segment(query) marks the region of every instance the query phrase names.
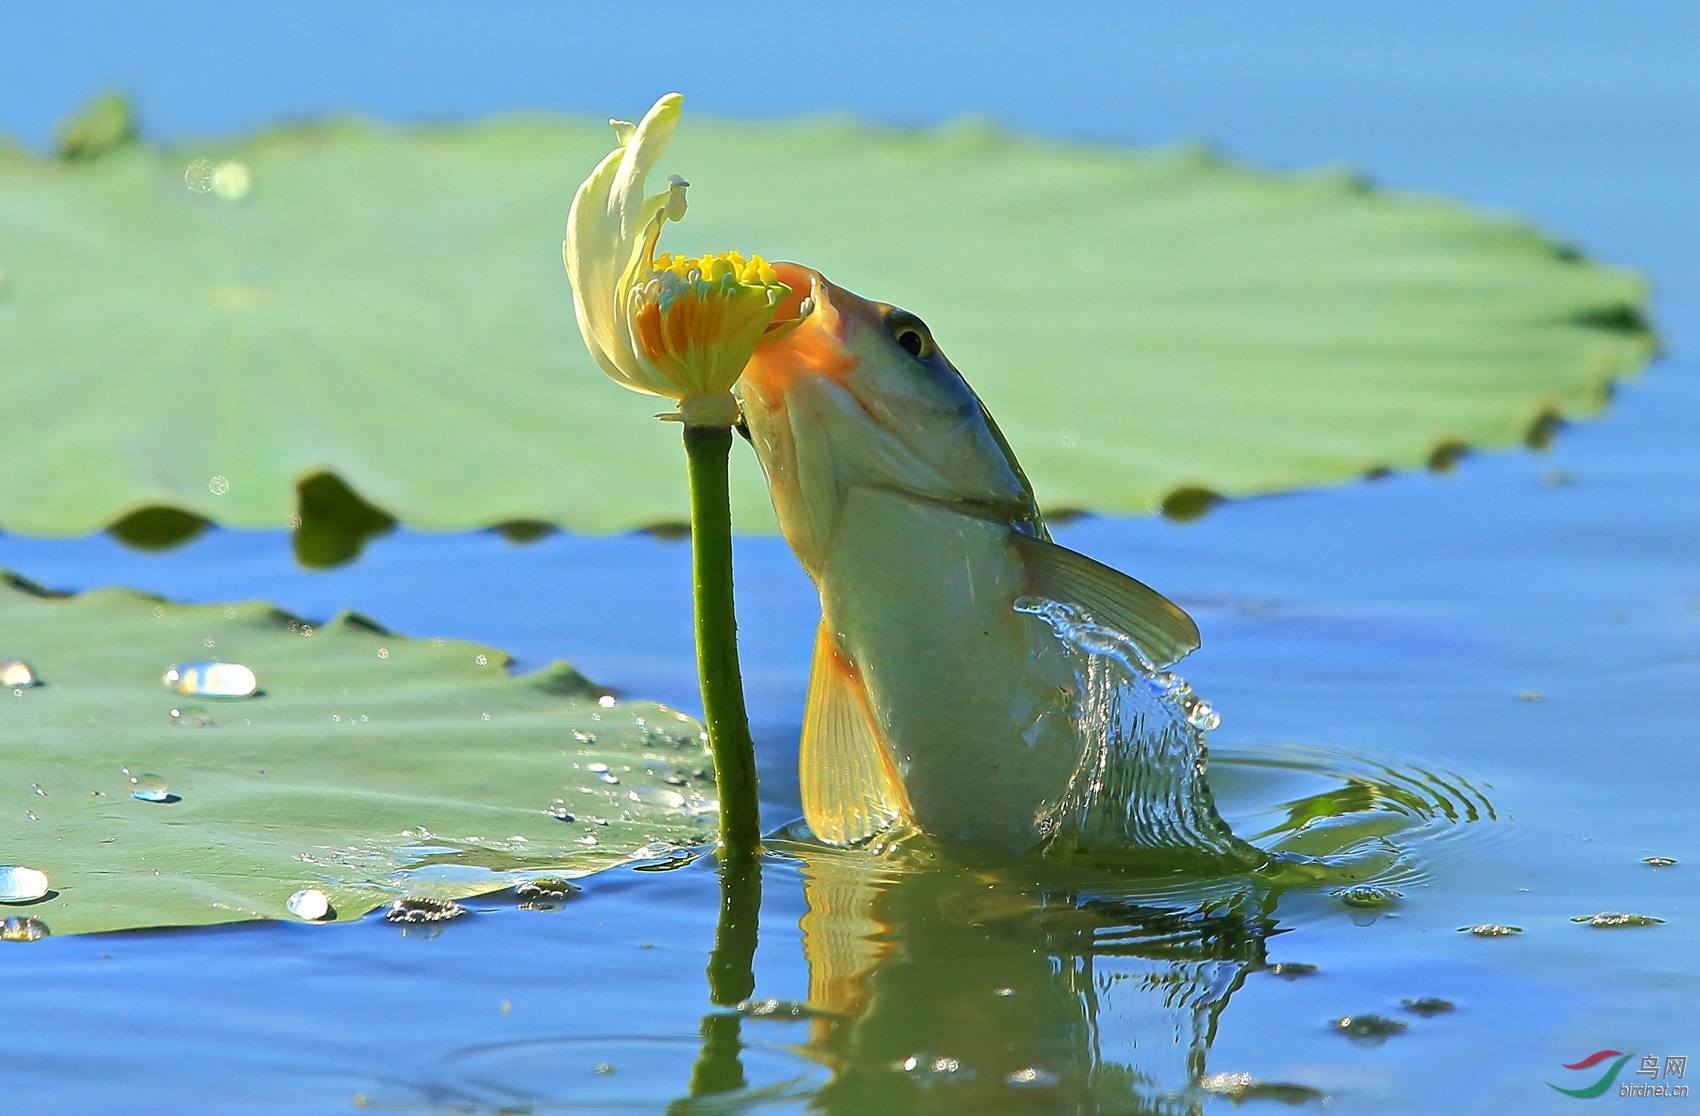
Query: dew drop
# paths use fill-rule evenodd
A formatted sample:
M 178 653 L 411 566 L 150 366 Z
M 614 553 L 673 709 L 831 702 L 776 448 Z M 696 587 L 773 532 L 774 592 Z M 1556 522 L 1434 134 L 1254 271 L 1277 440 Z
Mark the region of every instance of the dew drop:
M 185 184 L 191 191 L 202 193 L 210 192 L 213 188 L 214 164 L 208 159 L 195 159 L 188 164 L 184 174 Z
M 169 720 L 174 725 L 185 728 L 203 728 L 212 726 L 213 721 L 209 714 L 203 708 L 192 706 L 185 706 L 178 708 L 174 708 L 169 711 Z
M 0 926 L 0 941 L 9 942 L 29 942 L 38 941 L 50 935 L 50 931 L 45 923 L 38 919 L 30 917 L 7 917 Z
M 0 687 L 18 689 L 31 688 L 40 684 L 31 666 L 23 660 L 0 660 Z
M 545 808 L 544 813 L 557 820 L 565 822 L 571 822 L 575 820 L 575 816 L 568 810 L 562 801 L 557 802 Z
M 646 786 L 642 786 L 628 793 L 628 798 L 632 801 L 648 805 L 677 809 L 686 805 L 684 796 L 675 791 Z
M 486 666 L 488 663 L 488 659 L 486 655 L 482 654 L 478 654 L 473 658 L 477 666 Z
M 129 791 L 132 798 L 143 802 L 158 803 L 168 802 L 173 797 L 165 780 L 156 774 L 143 773 L 130 778 Z
M 203 697 L 238 698 L 252 696 L 257 688 L 257 678 L 250 668 L 242 664 L 211 661 L 176 663 L 165 674 L 163 680 L 167 687 L 181 694 Z
M 390 653 L 387 648 L 379 648 L 377 651 L 377 657 L 380 659 L 386 659 L 389 657 Z
M 249 170 L 243 163 L 236 161 L 225 161 L 212 170 L 210 177 L 210 190 L 222 199 L 229 201 L 237 201 L 246 196 L 251 188 L 251 178 Z
M 45 896 L 49 889 L 48 877 L 44 873 L 34 868 L 12 865 L 0 865 L 0 903 L 18 903 L 35 901 Z
M 323 891 L 316 888 L 310 888 L 297 891 L 290 896 L 286 902 L 287 909 L 299 918 L 309 921 L 318 921 L 324 919 L 330 910 L 328 898 Z
M 214 475 L 209 482 L 209 490 L 213 495 L 220 496 L 227 494 L 230 488 L 229 480 L 224 475 Z
M 611 708 L 616 704 L 616 700 L 613 695 L 605 694 L 598 698 L 598 705 L 603 708 Z

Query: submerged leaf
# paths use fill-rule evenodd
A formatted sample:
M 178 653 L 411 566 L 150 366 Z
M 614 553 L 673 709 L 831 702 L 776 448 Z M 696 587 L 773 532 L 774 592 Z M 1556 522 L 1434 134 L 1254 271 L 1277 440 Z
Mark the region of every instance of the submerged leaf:
M 298 541 L 304 562 L 343 561 L 393 516 L 417 528 L 460 529 L 518 522 L 604 532 L 686 520 L 688 504 L 674 427 L 653 421 L 654 403 L 609 389 L 579 340 L 558 247 L 573 189 L 610 147 L 606 127 L 571 120 L 511 119 L 461 127 L 405 130 L 342 121 L 165 151 L 119 142 L 97 159 L 49 162 L 0 146 L 0 477 L 0 530 L 42 534 L 88 533 L 144 508 L 177 508 L 177 521 L 132 523 L 119 534 L 154 546 L 190 536 L 202 519 L 245 528 L 314 523 L 318 508 L 304 478 L 335 476 L 319 502 L 359 513 Z M 1513 446 L 1600 407 L 1606 386 L 1652 352 L 1640 279 L 1597 267 L 1521 224 L 1471 214 L 1450 203 L 1371 192 L 1350 176 L 1261 174 L 1193 151 L 1146 153 L 1018 139 L 978 127 L 917 134 L 842 123 L 696 124 L 678 136 L 660 169 L 689 173 L 693 218 L 669 247 L 687 253 L 737 243 L 810 264 L 844 287 L 917 311 L 991 407 L 1046 508 L 1198 516 L 1217 499 L 1349 478 L 1389 467 L 1447 467 L 1468 446 Z M 750 455 L 737 454 L 733 485 L 740 530 L 773 529 L 765 487 Z
M 354 918 L 403 896 L 447 900 L 509 888 L 529 878 L 574 876 L 714 840 L 715 794 L 698 722 L 651 703 L 614 703 L 560 663 L 539 678 L 506 674 L 501 652 L 460 641 L 408 641 L 350 613 L 315 627 L 260 603 L 184 607 L 114 588 L 68 597 L 44 596 L 0 583 L 0 655 L 28 657 L 47 685 L 5 694 L 0 717 L 0 850 L 46 874 L 55 890 L 28 910 L 56 933 L 290 917 L 292 896 L 317 887 L 338 919 Z M 161 674 L 176 662 L 214 656 L 252 668 L 261 689 L 255 697 L 205 701 L 191 715 Z M 619 773 L 619 786 L 607 784 L 597 769 Z M 675 770 L 703 772 L 679 783 Z

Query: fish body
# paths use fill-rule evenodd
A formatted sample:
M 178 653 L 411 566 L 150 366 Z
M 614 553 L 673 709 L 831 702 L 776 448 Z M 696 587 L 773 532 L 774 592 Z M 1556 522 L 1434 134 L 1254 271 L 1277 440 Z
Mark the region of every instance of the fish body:
M 1076 678 L 1063 648 L 1045 622 L 1015 609 L 1024 595 L 1066 601 L 1132 636 L 1153 663 L 1166 664 L 1197 647 L 1197 629 L 1180 609 L 1140 583 L 1052 542 L 1026 477 L 990 414 L 917 317 L 889 305 L 865 300 L 794 264 L 779 267 L 797 325 L 758 347 L 738 386 L 745 425 L 767 477 L 782 531 L 820 593 L 821 611 L 799 761 L 805 818 L 819 838 L 852 845 L 895 825 L 909 825 L 938 838 L 1024 852 L 1042 842 L 1045 811 L 1066 789 L 1083 748 L 1072 723 Z

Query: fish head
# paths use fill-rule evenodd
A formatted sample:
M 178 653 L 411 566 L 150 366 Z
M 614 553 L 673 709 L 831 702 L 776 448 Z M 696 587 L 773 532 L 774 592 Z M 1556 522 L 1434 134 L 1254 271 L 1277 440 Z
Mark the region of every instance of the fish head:
M 805 567 L 814 573 L 829 546 L 839 506 L 847 490 L 856 485 L 879 487 L 997 518 L 1039 522 L 1030 486 L 981 401 L 938 346 L 926 324 L 914 314 L 889 304 L 862 298 L 799 264 L 776 264 L 775 269 L 791 292 L 775 315 L 776 328 L 757 347 L 737 387 L 748 434 L 766 474 L 781 528 Z

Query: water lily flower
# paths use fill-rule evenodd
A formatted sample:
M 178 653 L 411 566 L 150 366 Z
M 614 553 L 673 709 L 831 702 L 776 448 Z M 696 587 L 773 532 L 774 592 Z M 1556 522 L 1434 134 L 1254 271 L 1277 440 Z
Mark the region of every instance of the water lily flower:
M 654 254 L 664 223 L 684 218 L 688 182 L 673 174 L 665 191 L 645 196 L 645 180 L 671 139 L 681 111 L 682 97 L 675 93 L 660 98 L 637 125 L 612 120 L 619 143 L 579 188 L 570 211 L 563 251 L 580 331 L 592 355 L 611 378 L 631 390 L 676 399 L 685 424 L 728 427 L 738 420 L 738 405 L 730 391 L 789 291 L 765 260 L 732 252 L 689 258 Z

